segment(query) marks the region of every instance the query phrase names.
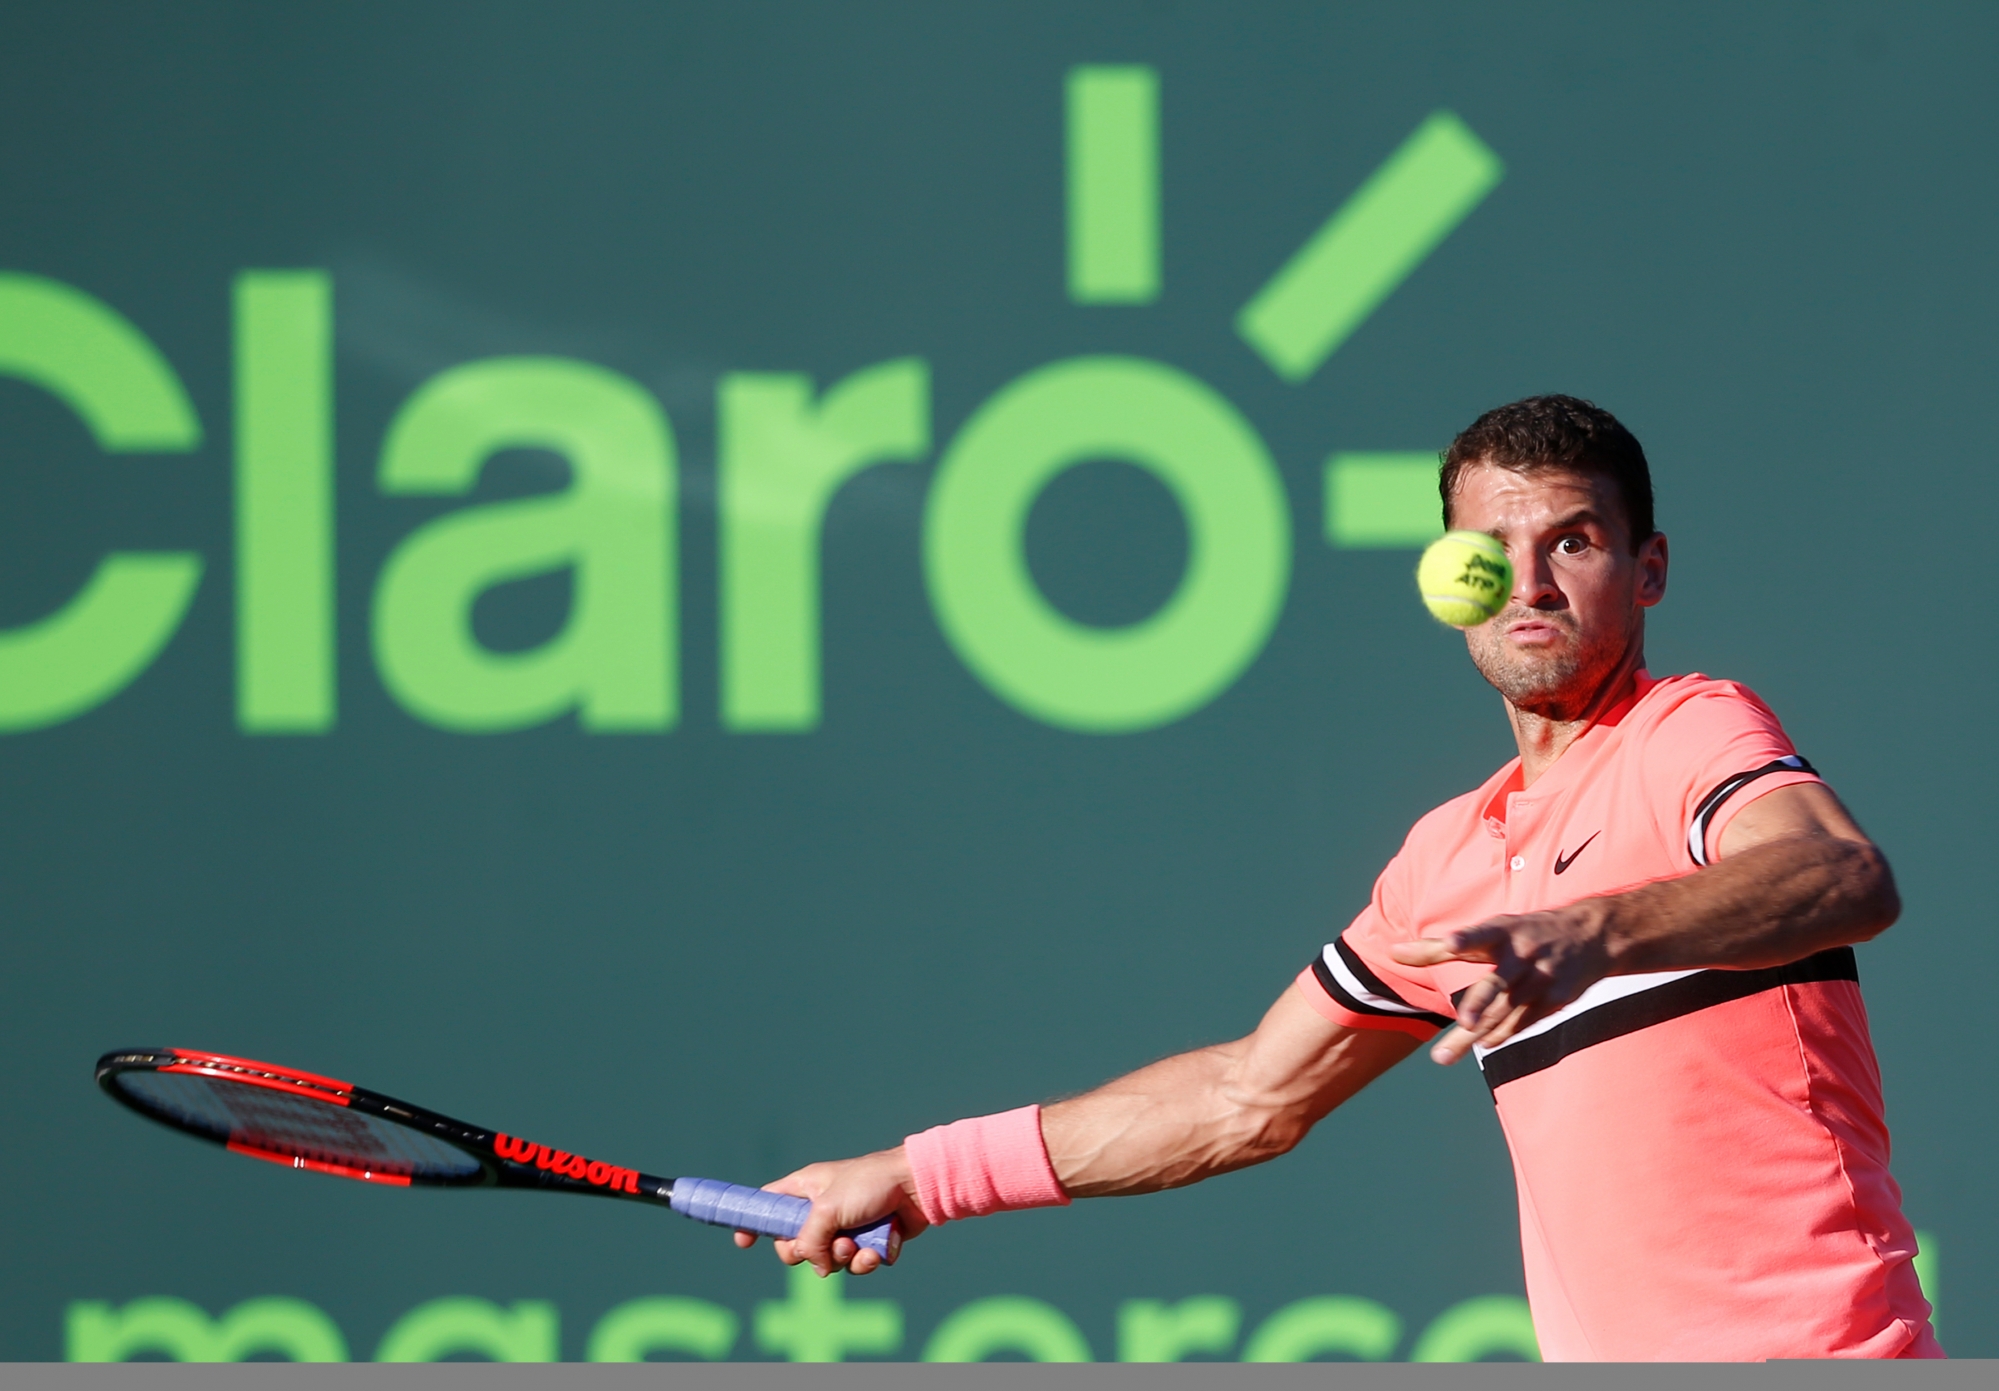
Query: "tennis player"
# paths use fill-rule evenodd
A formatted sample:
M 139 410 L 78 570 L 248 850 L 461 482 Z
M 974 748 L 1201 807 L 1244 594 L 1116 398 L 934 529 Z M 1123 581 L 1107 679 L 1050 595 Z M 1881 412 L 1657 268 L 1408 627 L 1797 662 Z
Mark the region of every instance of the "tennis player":
M 1474 1054 L 1492 1092 L 1515 1166 L 1526 1284 L 1540 1346 L 1548 1361 L 1942 1357 L 1912 1263 L 1916 1245 L 1891 1173 L 1881 1087 L 1851 948 L 1893 923 L 1900 908 L 1888 865 L 1755 694 L 1728 680 L 1647 673 L 1644 616 L 1666 593 L 1669 546 L 1655 527 L 1648 465 L 1639 442 L 1607 412 L 1575 398 L 1546 395 L 1488 411 L 1445 452 L 1439 480 L 1446 524 L 1497 537 L 1517 572 L 1508 606 L 1466 637 L 1473 664 L 1503 698 L 1519 757 L 1416 823 L 1353 924 L 1316 956 L 1247 1037 L 1162 1060 L 1070 1100 L 939 1126 L 878 1154 L 806 1167 L 770 1186 L 814 1200 L 812 1220 L 779 1258 L 867 1274 L 880 1260 L 835 1232 L 895 1213 L 910 1237 L 936 1224 L 1000 1211 L 1177 1187 L 1285 1154 L 1322 1118 L 1425 1043 L 1440 1064 Z

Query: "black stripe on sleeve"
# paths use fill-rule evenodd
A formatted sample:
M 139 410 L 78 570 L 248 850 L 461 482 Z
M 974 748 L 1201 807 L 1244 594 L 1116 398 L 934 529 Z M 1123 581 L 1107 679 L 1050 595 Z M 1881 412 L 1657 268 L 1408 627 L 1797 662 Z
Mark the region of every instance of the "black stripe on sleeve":
M 1688 849 L 1696 865 L 1706 866 L 1709 862 L 1706 849 L 1708 828 L 1724 803 L 1746 785 L 1768 774 L 1798 770 L 1817 776 L 1817 771 L 1804 757 L 1794 754 L 1773 761 L 1756 769 L 1733 775 L 1711 790 L 1698 806 L 1689 829 Z
M 1332 944 L 1341 954 L 1342 961 L 1369 992 L 1404 1005 L 1401 1009 L 1383 1008 L 1361 1000 L 1342 984 L 1326 963 L 1323 952 L 1313 957 L 1311 967 L 1316 980 L 1336 1002 L 1353 1013 L 1384 1018 L 1417 1020 L 1441 1028 L 1454 1022 L 1450 1018 L 1409 1005 L 1362 966 L 1357 969 L 1358 959 L 1341 941 Z
M 1410 1011 L 1411 1016 L 1444 1026 L 1455 1022 L 1449 1017 L 1422 1009 L 1403 999 L 1398 992 L 1371 970 L 1364 961 L 1341 937 L 1332 943 L 1343 963 L 1364 988 L 1376 995 L 1395 1001 Z
M 1742 971 L 1711 969 L 1597 1006 L 1541 1034 L 1502 1046 L 1482 1058 L 1481 1066 L 1485 1081 L 1493 1089 L 1552 1066 L 1578 1051 L 1711 1007 L 1787 985 L 1858 979 L 1857 961 L 1850 946 L 1823 951 L 1784 966 Z
M 1342 986 L 1326 964 L 1322 953 L 1313 956 L 1311 966 L 1315 977 L 1321 986 L 1336 1003 L 1353 1013 L 1390 1018 L 1403 1018 L 1412 1017 L 1403 1013 L 1379 1008 L 1360 1001 Z

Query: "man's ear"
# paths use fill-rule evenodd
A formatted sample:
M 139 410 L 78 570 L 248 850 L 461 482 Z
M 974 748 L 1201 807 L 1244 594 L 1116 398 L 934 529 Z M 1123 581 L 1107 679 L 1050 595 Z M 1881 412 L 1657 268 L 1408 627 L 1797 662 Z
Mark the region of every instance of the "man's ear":
M 1666 593 L 1669 555 L 1668 541 L 1664 534 L 1656 532 L 1639 546 L 1637 558 L 1638 571 L 1637 602 L 1642 607 L 1650 607 L 1659 603 Z

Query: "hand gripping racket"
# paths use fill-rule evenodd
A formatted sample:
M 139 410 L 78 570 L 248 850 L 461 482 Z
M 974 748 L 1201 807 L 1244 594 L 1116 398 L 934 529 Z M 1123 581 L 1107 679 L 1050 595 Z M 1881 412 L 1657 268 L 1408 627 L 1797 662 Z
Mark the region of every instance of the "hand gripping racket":
M 661 1205 L 700 1222 L 786 1239 L 798 1235 L 812 1208 L 807 1199 L 709 1179 L 663 1179 L 467 1124 L 325 1076 L 230 1057 L 175 1049 L 136 1049 L 105 1054 L 96 1065 L 96 1081 L 114 1099 L 148 1118 L 247 1156 L 300 1169 L 398 1187 L 506 1187 L 613 1197 Z M 891 1262 L 899 1252 L 900 1235 L 891 1219 L 843 1234 Z

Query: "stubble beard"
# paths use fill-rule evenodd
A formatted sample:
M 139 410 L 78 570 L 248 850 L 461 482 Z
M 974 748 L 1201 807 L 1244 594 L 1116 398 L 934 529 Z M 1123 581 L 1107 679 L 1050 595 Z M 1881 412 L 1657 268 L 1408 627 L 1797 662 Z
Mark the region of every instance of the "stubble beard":
M 1632 635 L 1620 632 L 1605 633 L 1587 644 L 1580 641 L 1572 615 L 1511 608 L 1470 632 L 1469 653 L 1480 674 L 1517 710 L 1559 723 L 1580 719 L 1625 659 Z M 1528 618 L 1554 626 L 1565 632 L 1567 640 L 1553 651 L 1525 652 L 1508 646 L 1503 633 L 1513 622 Z

